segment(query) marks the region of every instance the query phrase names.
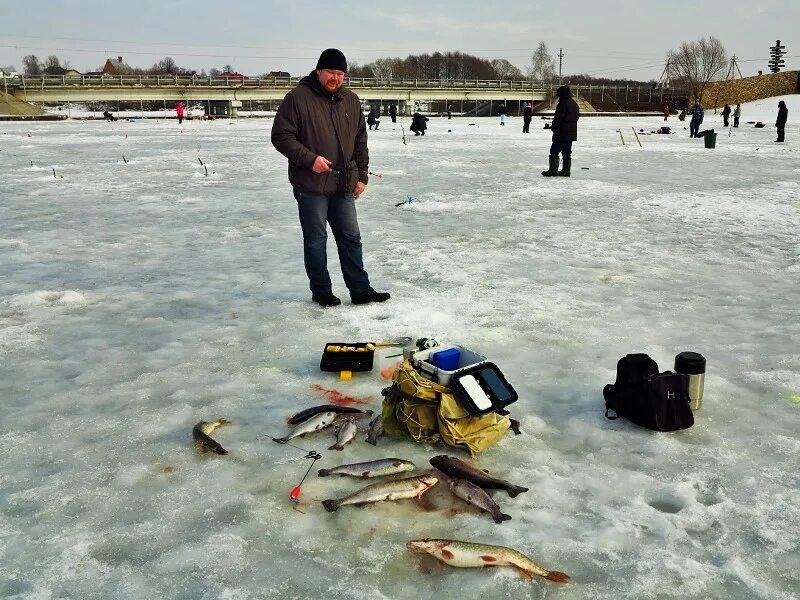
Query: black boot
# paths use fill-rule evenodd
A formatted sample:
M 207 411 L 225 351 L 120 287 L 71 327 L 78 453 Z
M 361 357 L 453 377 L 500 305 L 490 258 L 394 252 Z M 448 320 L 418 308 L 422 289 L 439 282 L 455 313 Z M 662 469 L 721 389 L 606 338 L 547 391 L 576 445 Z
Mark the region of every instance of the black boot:
M 312 300 L 318 304 L 323 307 L 330 307 L 337 306 L 341 304 L 341 300 L 332 293 L 316 293 L 312 294 Z
M 562 170 L 558 172 L 558 176 L 570 177 L 571 163 L 571 158 L 563 158 L 563 165 Z
M 558 174 L 559 160 L 559 156 L 549 156 L 549 170 L 541 172 L 541 174 L 546 177 L 557 176 Z
M 353 304 L 365 304 L 375 302 L 384 302 L 390 298 L 390 294 L 385 292 L 378 292 L 371 288 L 366 291 L 358 294 L 351 294 L 351 300 Z

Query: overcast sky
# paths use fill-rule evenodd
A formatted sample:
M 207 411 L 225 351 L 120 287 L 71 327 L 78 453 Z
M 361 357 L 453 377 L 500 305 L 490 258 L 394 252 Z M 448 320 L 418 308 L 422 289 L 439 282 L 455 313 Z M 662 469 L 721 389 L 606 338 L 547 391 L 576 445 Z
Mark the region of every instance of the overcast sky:
M 564 47 L 563 74 L 586 73 L 598 76 L 625 77 L 644 80 L 660 78 L 666 52 L 682 42 L 712 35 L 720 39 L 730 54 L 738 55 L 744 76 L 766 69 L 770 46 L 779 38 L 787 47 L 786 68 L 800 69 L 800 0 L 735 0 L 700 2 L 693 0 L 532 1 L 518 2 L 407 0 L 403 2 L 362 1 L 240 0 L 236 2 L 199 0 L 141 0 L 105 2 L 58 0 L 0 0 L 0 66 L 11 65 L 22 68 L 22 56 L 33 53 L 41 59 L 54 53 L 81 71 L 96 70 L 109 57 L 122 55 L 130 66 L 148 67 L 167 54 L 181 66 L 199 71 L 228 64 L 248 75 L 283 69 L 297 76 L 311 71 L 322 48 L 339 47 L 350 60 L 363 64 L 382 57 L 425 52 L 459 50 L 491 59 L 504 57 L 525 71 L 534 48 L 544 40 L 554 56 Z

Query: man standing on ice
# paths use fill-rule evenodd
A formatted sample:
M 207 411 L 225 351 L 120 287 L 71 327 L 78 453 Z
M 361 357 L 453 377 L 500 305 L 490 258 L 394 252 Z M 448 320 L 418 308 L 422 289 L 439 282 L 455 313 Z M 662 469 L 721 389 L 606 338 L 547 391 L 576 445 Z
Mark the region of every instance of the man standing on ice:
M 272 143 L 289 161 L 289 178 L 298 207 L 304 242 L 304 262 L 312 293 L 312 300 L 324 307 L 338 306 L 342 301 L 333 294 L 331 281 L 327 266 L 327 226 L 328 222 L 335 238 L 344 280 L 354 304 L 386 301 L 391 297 L 389 293 L 374 291 L 363 266 L 362 246 L 355 205 L 355 201 L 365 190 L 368 180 L 368 156 L 366 124 L 358 95 L 342 86 L 348 66 L 344 55 L 339 49 L 326 49 L 320 56 L 315 69 L 284 97 L 275 116 L 271 136 Z
M 577 140 L 577 122 L 580 117 L 579 107 L 573 98 L 569 86 L 565 85 L 558 88 L 556 92 L 559 99 L 552 122 L 552 142 L 549 159 L 549 170 L 541 172 L 544 177 L 559 176 L 570 177 L 571 169 L 571 153 L 572 143 Z M 559 154 L 563 154 L 563 168 L 559 172 Z
M 699 100 L 695 100 L 694 106 L 690 111 L 691 118 L 690 125 L 690 138 L 697 137 L 699 130 L 700 123 L 702 124 L 704 116 L 703 109 L 701 105 Z
M 784 142 L 785 138 L 785 126 L 787 121 L 788 115 L 788 110 L 784 101 L 780 100 L 778 106 L 778 112 L 776 122 L 777 134 L 777 138 L 774 142 Z

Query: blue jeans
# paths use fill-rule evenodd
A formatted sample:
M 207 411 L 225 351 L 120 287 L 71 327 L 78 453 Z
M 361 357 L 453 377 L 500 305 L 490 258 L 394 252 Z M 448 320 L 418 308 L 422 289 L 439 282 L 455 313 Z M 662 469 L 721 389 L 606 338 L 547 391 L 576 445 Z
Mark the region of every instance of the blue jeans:
M 332 292 L 332 285 L 327 266 L 327 223 L 329 223 L 336 242 L 340 263 L 345 283 L 350 292 L 351 296 L 366 293 L 371 289 L 367 272 L 363 269 L 362 246 L 358 224 L 354 197 L 352 193 L 339 193 L 330 197 L 320 194 L 304 192 L 294 187 L 294 196 L 298 204 L 299 216 L 304 240 L 304 264 L 310 283 L 311 294 L 327 294 Z
M 553 141 L 551 146 L 550 153 L 550 157 L 558 157 L 559 153 L 562 154 L 564 159 L 568 159 L 571 157 L 571 153 L 572 141 L 564 142 L 557 141 Z
M 702 121 L 693 118 L 690 122 L 690 137 L 697 137 L 697 133 L 699 132 L 699 128 Z

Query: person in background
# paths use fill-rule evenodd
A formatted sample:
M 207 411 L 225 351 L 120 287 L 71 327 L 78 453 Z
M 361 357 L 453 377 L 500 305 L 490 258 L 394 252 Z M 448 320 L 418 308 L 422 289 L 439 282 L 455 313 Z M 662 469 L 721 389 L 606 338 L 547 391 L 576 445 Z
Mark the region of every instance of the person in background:
M 379 120 L 380 116 L 378 110 L 373 107 L 370 111 L 367 118 L 367 123 L 369 127 L 369 130 L 372 130 L 374 125 L 375 130 L 377 130 L 379 126 Z
M 453 108 L 452 104 L 451 104 L 447 106 L 447 117 L 449 121 L 452 117 L 452 112 Z
M 733 112 L 733 117 L 734 121 L 733 124 L 733 128 L 738 128 L 741 114 L 741 107 L 740 103 L 737 103 L 736 107 Z
M 670 113 L 670 109 L 669 109 L 668 105 L 665 104 L 663 107 L 664 121 L 667 121 Z
M 696 100 L 693 107 L 690 111 L 691 118 L 690 125 L 690 137 L 697 137 L 697 133 L 699 132 L 699 128 L 703 121 L 704 115 L 703 109 L 701 104 L 699 100 Z
M 686 116 L 686 109 L 684 108 L 682 108 L 678 115 L 679 122 L 680 121 L 684 121 Z
M 523 133 L 529 133 L 529 129 L 532 118 L 532 108 L 530 102 L 525 102 L 523 110 Z
M 179 126 L 182 122 L 184 118 L 184 106 L 183 102 L 179 101 L 178 101 L 176 105 L 176 114 L 179 122 Z
M 723 117 L 723 126 L 728 128 L 729 124 L 729 118 L 732 111 L 731 107 L 726 103 L 724 106 L 722 113 L 721 113 Z
M 778 104 L 778 112 L 776 122 L 777 133 L 778 139 L 775 140 L 775 142 L 785 142 L 785 126 L 787 121 L 788 115 L 788 110 L 785 103 L 782 99 Z
M 397 105 L 393 104 L 392 104 L 389 109 L 389 113 L 391 118 L 392 123 L 396 123 L 397 113 Z
M 427 127 L 426 123 L 429 119 L 421 114 L 418 110 L 412 116 L 412 122 L 410 128 L 411 131 L 415 132 L 415 136 L 425 135 L 425 131 Z
M 327 266 L 327 227 L 329 223 L 335 239 L 342 271 L 353 304 L 383 302 L 391 298 L 389 293 L 374 291 L 363 265 L 362 244 L 354 201 L 364 193 L 368 182 L 369 161 L 366 124 L 358 96 L 342 85 L 348 68 L 345 56 L 339 49 L 326 49 L 321 53 L 315 69 L 284 97 L 275 116 L 271 137 L 273 146 L 288 159 L 290 181 L 297 204 L 303 236 L 304 262 L 312 294 L 312 301 L 323 307 L 338 306 L 342 301 L 333 294 L 331 281 Z
M 572 143 L 577 140 L 577 123 L 580 117 L 579 107 L 573 98 L 569 86 L 565 85 L 558 88 L 556 92 L 559 100 L 555 110 L 552 125 L 552 142 L 549 159 L 549 170 L 541 172 L 544 177 L 557 176 L 570 177 L 571 167 L 571 153 Z M 563 169 L 558 172 L 559 162 L 559 154 L 563 156 Z

